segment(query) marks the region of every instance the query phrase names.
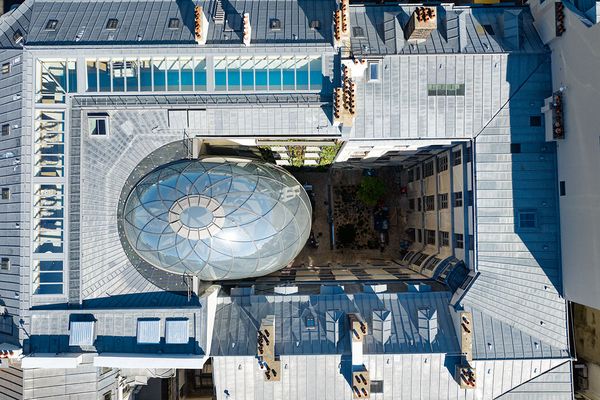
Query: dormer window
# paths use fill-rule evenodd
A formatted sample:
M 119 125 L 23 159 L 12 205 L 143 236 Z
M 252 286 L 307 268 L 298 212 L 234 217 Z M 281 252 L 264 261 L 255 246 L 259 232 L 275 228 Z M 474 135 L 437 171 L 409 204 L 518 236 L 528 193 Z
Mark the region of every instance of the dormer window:
M 23 40 L 23 36 L 20 30 L 18 30 L 14 33 L 13 38 L 14 42 L 17 44 L 21 43 Z
M 107 30 L 116 30 L 118 26 L 118 19 L 113 18 L 109 18 L 107 22 L 106 27 Z
M 274 18 L 270 20 L 270 30 L 273 31 L 281 31 L 282 25 L 281 26 L 281 21 L 278 19 Z
M 320 30 L 320 21 L 318 20 L 312 20 L 309 25 L 310 29 L 314 31 L 316 31 Z
M 173 30 L 181 28 L 180 27 L 180 19 L 178 18 L 170 18 L 168 24 L 168 28 Z
M 49 19 L 51 20 L 48 20 L 45 26 L 45 30 L 48 31 L 55 31 L 57 27 L 58 21 L 54 19 Z

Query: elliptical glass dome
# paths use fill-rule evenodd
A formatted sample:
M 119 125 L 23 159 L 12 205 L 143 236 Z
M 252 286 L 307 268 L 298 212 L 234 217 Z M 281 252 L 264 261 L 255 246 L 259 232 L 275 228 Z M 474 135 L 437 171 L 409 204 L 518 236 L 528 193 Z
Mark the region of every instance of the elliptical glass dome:
M 154 266 L 170 272 L 195 275 L 202 280 L 239 279 L 264 275 L 282 268 L 291 262 L 304 247 L 310 232 L 312 211 L 309 199 L 304 189 L 293 176 L 283 169 L 263 161 L 215 157 L 206 157 L 199 160 L 182 160 L 159 167 L 141 179 L 132 190 L 125 203 L 123 213 L 125 235 L 135 252 L 143 259 Z

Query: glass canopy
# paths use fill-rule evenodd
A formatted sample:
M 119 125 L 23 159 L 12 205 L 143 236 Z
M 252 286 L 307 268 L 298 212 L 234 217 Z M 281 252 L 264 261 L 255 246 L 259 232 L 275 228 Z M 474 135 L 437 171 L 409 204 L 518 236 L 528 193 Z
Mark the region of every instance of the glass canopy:
M 280 167 L 260 161 L 234 158 L 207 157 L 200 160 L 184 160 L 162 166 L 147 175 L 133 188 L 126 201 L 123 214 L 126 238 L 139 256 L 154 266 L 175 273 L 187 273 L 198 276 L 202 280 L 240 279 L 268 274 L 289 264 L 302 249 L 310 233 L 311 221 L 311 205 L 305 190 L 292 175 Z

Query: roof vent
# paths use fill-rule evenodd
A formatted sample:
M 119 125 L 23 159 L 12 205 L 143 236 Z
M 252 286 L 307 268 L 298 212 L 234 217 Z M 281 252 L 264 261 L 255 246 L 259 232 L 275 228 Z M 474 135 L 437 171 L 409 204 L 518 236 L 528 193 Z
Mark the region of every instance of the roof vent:
M 170 18 L 168 22 L 168 29 L 173 29 L 171 30 L 179 29 L 180 27 L 180 19 L 178 18 Z
M 214 23 L 218 25 L 223 25 L 225 22 L 225 14 L 224 9 L 223 9 L 221 0 L 217 0 L 215 3 L 213 14 L 212 18 L 213 18 Z
M 282 27 L 281 21 L 280 20 L 276 18 L 272 18 L 270 21 L 269 26 L 271 31 L 281 31 Z
M 428 39 L 431 33 L 437 29 L 437 20 L 436 9 L 433 7 L 417 7 L 411 16 L 409 21 L 406 26 L 405 31 L 405 39 L 411 41 L 422 42 Z
M 388 310 L 374 310 L 372 317 L 372 332 L 375 339 L 379 341 L 383 344 L 387 343 L 391 336 L 391 312 Z

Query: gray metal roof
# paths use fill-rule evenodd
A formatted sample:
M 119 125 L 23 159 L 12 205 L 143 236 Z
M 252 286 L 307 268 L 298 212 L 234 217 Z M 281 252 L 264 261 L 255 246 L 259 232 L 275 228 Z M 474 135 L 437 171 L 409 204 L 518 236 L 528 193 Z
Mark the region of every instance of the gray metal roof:
M 566 303 L 562 297 L 558 212 L 558 194 L 556 174 L 556 144 L 546 142 L 544 127 L 529 127 L 529 116 L 539 114 L 544 98 L 550 96 L 550 66 L 548 57 L 526 57 L 514 56 L 507 68 L 507 82 L 511 82 L 510 91 L 501 92 L 508 103 L 475 139 L 476 246 L 478 268 L 481 275 L 467 293 L 463 301 L 540 340 L 559 349 L 567 349 Z M 531 231 L 518 228 L 518 210 L 534 210 L 539 225 Z M 511 153 L 511 143 L 518 143 L 521 147 L 520 153 Z
M 34 311 L 31 316 L 31 336 L 27 342 L 28 347 L 27 351 L 33 353 L 93 352 L 104 353 L 154 353 L 161 351 L 166 354 L 204 354 L 206 347 L 207 324 L 205 306 L 198 308 L 180 308 L 170 309 L 166 308 L 131 310 L 112 309 L 92 310 L 83 310 L 75 312 L 56 310 Z M 95 330 L 96 338 L 92 345 L 79 344 L 75 347 L 71 347 L 69 341 L 69 319 L 83 314 L 92 315 L 95 320 Z M 195 322 L 187 324 L 188 329 L 186 333 L 191 340 L 180 343 L 168 343 L 164 340 L 165 336 L 165 320 L 175 318 Z
M 11 49 L 9 48 L 21 49 L 26 39 L 26 35 L 28 31 L 31 17 L 31 7 L 33 3 L 33 0 L 27 0 L 16 9 L 0 16 L 0 49 Z M 22 36 L 23 41 L 19 42 L 18 38 Z
M 532 23 L 533 19 L 527 8 L 516 7 L 484 8 L 456 7 L 452 5 L 438 6 L 438 29 L 433 32 L 425 42 L 417 44 L 406 42 L 403 29 L 407 24 L 416 6 L 376 5 L 351 5 L 351 27 L 363 28 L 364 36 L 356 37 L 351 31 L 351 48 L 354 55 L 365 56 L 402 54 L 484 53 L 523 52 L 546 51 Z M 515 44 L 514 33 L 502 29 L 506 22 L 516 19 L 512 12 L 521 14 L 520 29 L 516 27 L 521 44 Z
M 308 44 L 321 44 L 328 45 L 331 41 L 331 22 L 334 6 L 334 1 L 318 0 L 295 1 L 289 0 L 233 1 L 223 1 L 222 4 L 226 17 L 225 25 L 218 25 L 214 23 L 212 15 L 216 0 L 199 1 L 185 0 L 180 1 L 160 0 L 143 1 L 139 0 L 122 0 L 83 2 L 72 0 L 36 0 L 33 5 L 33 14 L 26 45 L 53 45 L 69 44 L 103 46 L 115 46 L 134 43 L 159 45 L 178 44 L 194 44 L 194 5 L 201 5 L 209 22 L 207 46 L 242 46 L 241 18 L 244 13 L 249 13 L 252 30 L 252 45 L 285 46 L 304 46 Z M 275 18 L 281 20 L 281 30 L 272 32 L 269 28 L 270 20 Z M 179 29 L 168 29 L 168 23 L 171 18 L 177 18 L 181 21 Z M 109 18 L 118 19 L 117 30 L 107 30 L 106 25 Z M 55 31 L 44 30 L 49 19 L 56 19 L 58 23 Z M 312 31 L 308 25 L 312 19 L 320 19 L 321 29 Z
M 29 169 L 26 167 L 30 148 L 26 147 L 29 141 L 22 126 L 22 117 L 24 106 L 22 89 L 24 77 L 23 51 L 16 49 L 0 49 L 0 65 L 9 64 L 11 70 L 8 74 L 0 73 L 0 126 L 8 123 L 10 131 L 8 136 L 0 135 L 0 186 L 10 188 L 10 199 L 0 201 L 0 256 L 9 258 L 10 270 L 0 270 L 0 306 L 5 306 L 8 314 L 0 317 L 0 342 L 18 343 L 19 334 L 18 323 L 19 319 L 20 295 L 24 288 L 21 278 L 22 271 L 21 266 L 28 266 L 28 233 L 22 227 L 28 229 L 29 225 L 25 224 L 30 204 L 28 180 Z M 11 17 L 9 15 L 0 17 L 0 27 L 4 26 Z M 2 47 L 3 36 L 0 30 L 0 47 Z
M 211 355 L 249 355 L 256 354 L 256 332 L 263 317 L 274 313 L 276 326 L 276 353 L 285 355 L 314 354 L 338 354 L 350 351 L 350 340 L 346 321 L 348 313 L 359 313 L 372 330 L 373 313 L 380 310 L 387 310 L 391 312 L 391 334 L 385 344 L 375 335 L 368 335 L 365 340 L 365 354 L 394 353 L 419 353 L 442 352 L 457 353 L 459 349 L 448 308 L 450 292 L 430 292 L 425 293 L 316 295 L 264 296 L 224 297 L 219 299 L 215 321 Z M 418 311 L 426 308 L 437 313 L 438 330 L 437 335 L 430 337 L 421 334 L 418 323 Z M 337 346 L 327 332 L 326 313 L 335 310 L 341 311 L 345 314 L 344 323 Z M 315 319 L 316 327 L 312 329 L 306 326 L 306 319 L 309 314 Z
M 573 398 L 572 375 L 572 365 L 570 360 L 528 381 L 516 387 L 498 398 L 500 400 L 570 400 Z
M 370 400 L 419 399 L 443 400 L 466 399 L 493 399 L 561 364 L 565 360 L 538 360 L 534 359 L 474 361 L 473 365 L 477 372 L 477 388 L 473 390 L 461 389 L 452 376 L 458 358 L 441 354 L 381 354 L 377 355 L 366 355 L 362 358 L 372 380 L 383 380 L 383 394 L 371 393 Z M 318 400 L 352 398 L 351 388 L 339 368 L 344 368 L 344 355 L 283 356 L 281 358 L 281 368 L 280 382 L 267 382 L 264 378 L 264 372 L 259 370 L 256 358 L 248 356 L 217 357 L 213 359 L 213 373 L 217 399 L 257 400 L 282 399 L 298 400 L 303 399 L 313 399 Z M 537 397 L 546 399 L 552 397 Z

